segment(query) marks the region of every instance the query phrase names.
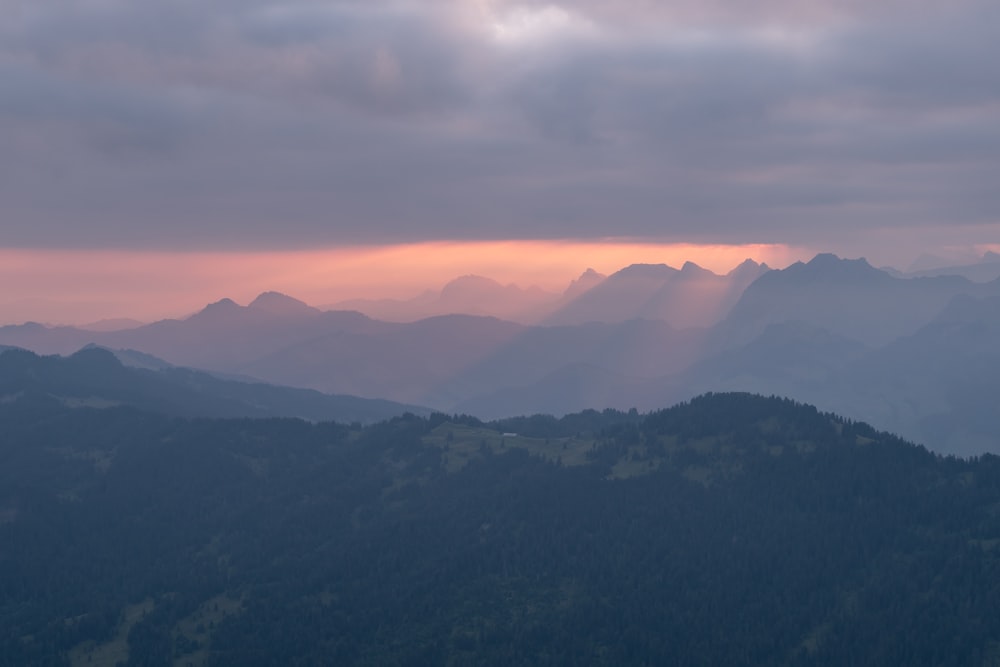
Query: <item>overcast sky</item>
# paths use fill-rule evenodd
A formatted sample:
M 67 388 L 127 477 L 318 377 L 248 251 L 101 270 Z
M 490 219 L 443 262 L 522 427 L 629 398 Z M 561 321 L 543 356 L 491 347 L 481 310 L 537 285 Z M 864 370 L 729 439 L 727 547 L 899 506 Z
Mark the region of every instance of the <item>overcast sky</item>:
M 685 243 L 780 243 L 866 255 L 864 245 L 1000 243 L 1000 4 L 995 0 L 905 1 L 711 0 L 655 1 L 357 0 L 0 0 L 0 248 L 283 249 L 455 239 L 597 239 L 611 236 Z

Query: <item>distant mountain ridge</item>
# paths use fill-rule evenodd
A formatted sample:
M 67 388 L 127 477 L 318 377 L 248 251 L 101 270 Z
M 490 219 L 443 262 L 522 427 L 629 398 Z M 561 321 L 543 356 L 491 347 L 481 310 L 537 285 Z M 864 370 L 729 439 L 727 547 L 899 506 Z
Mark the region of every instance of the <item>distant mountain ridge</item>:
M 209 370 L 215 374 L 411 404 L 493 418 L 532 412 L 566 413 L 586 408 L 651 409 L 708 391 L 734 390 L 791 396 L 892 430 L 941 451 L 966 454 L 1000 450 L 1000 425 L 989 417 L 994 409 L 977 395 L 993 391 L 992 377 L 1000 367 L 989 338 L 973 337 L 976 330 L 993 331 L 991 304 L 1000 297 L 1000 280 L 978 283 L 956 275 L 902 278 L 873 267 L 866 261 L 823 254 L 777 271 L 749 260 L 722 277 L 689 263 L 678 269 L 665 265 L 633 265 L 606 278 L 588 270 L 567 291 L 567 299 L 545 325 L 528 325 L 485 316 L 452 313 L 408 322 L 386 322 L 352 311 L 322 311 L 283 294 L 265 293 L 245 307 L 223 298 L 184 320 L 165 320 L 129 330 L 102 332 L 28 324 L 0 328 L 0 343 L 67 355 L 88 344 L 139 351 L 175 365 Z M 448 288 L 453 297 L 508 288 L 469 276 Z M 688 318 L 719 319 L 710 326 L 680 326 L 677 312 Z M 934 359 L 953 359 L 956 372 Z M 136 358 L 136 365 L 155 368 L 148 359 Z
M 689 261 L 679 269 L 663 264 L 632 264 L 607 277 L 589 268 L 576 279 L 559 295 L 534 287 L 523 288 L 513 284 L 503 285 L 491 279 L 475 275 L 462 276 L 447 283 L 437 292 L 431 290 L 409 300 L 391 299 L 350 299 L 331 304 L 328 308 L 356 310 L 376 319 L 398 322 L 409 322 L 433 316 L 458 313 L 497 317 L 523 324 L 572 325 L 593 322 L 618 323 L 637 318 L 663 320 L 676 327 L 709 326 L 720 319 L 749 283 L 768 270 L 767 266 L 749 259 L 722 277 Z
M 864 259 L 844 260 L 830 254 L 820 254 L 807 263 L 797 262 L 785 269 L 768 272 L 749 285 L 720 326 L 720 333 L 730 336 L 723 344 L 747 341 L 760 334 L 769 324 L 795 320 L 805 321 L 867 344 L 883 344 L 914 331 L 929 322 L 957 295 L 987 296 L 1000 293 L 1000 282 L 979 284 L 958 276 L 943 276 L 909 279 L 896 278 L 871 266 Z
M 87 347 L 67 357 L 37 355 L 31 351 L 15 349 L 0 350 L 0 398 L 34 394 L 56 398 L 71 406 L 109 407 L 119 405 L 184 417 L 297 417 L 308 420 L 370 423 L 408 412 L 427 415 L 428 409 L 383 400 L 329 395 L 312 390 L 224 380 L 203 372 L 166 365 L 150 371 L 156 360 L 148 355 L 127 351 L 120 353 L 127 357 L 144 357 L 145 368 L 124 365 L 112 351 L 97 347 Z
M 560 307 L 544 320 L 545 324 L 569 325 L 590 322 L 614 322 L 637 318 L 665 321 L 678 328 L 711 326 L 723 318 L 749 284 L 769 270 L 766 265 L 747 260 L 726 275 L 720 276 L 691 262 L 686 262 L 679 270 L 665 264 L 636 264 L 623 268 Z

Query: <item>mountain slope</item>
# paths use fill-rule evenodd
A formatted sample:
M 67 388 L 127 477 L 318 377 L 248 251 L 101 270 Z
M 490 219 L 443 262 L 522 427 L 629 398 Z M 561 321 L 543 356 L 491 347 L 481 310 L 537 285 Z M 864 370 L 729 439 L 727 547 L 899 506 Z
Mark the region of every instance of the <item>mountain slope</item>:
M 0 654 L 6 664 L 96 664 L 111 655 L 127 664 L 674 664 L 887 665 L 989 664 L 999 658 L 1000 618 L 995 612 L 1000 555 L 997 549 L 1000 461 L 994 456 L 968 462 L 941 458 L 884 433 L 787 400 L 723 393 L 645 415 L 593 411 L 561 420 L 526 419 L 490 424 L 464 419 L 402 417 L 363 429 L 290 420 L 181 420 L 124 409 L 76 410 L 36 397 L 0 404 L 0 619 Z
M 981 284 L 956 276 L 906 279 L 896 278 L 869 265 L 864 259 L 848 260 L 822 253 L 807 263 L 798 262 L 785 269 L 768 272 L 749 286 L 713 335 L 714 344 L 721 348 L 745 343 L 760 335 L 769 325 L 792 321 L 800 321 L 868 345 L 883 345 L 899 337 L 910 334 L 929 322 L 958 294 L 978 296 L 1000 295 L 1000 282 Z
M 592 322 L 616 323 L 638 318 L 665 321 L 677 328 L 710 326 L 722 319 L 750 283 L 769 270 L 767 266 L 748 260 L 723 277 L 687 261 L 680 270 L 664 264 L 635 264 L 618 271 L 572 299 L 544 320 L 548 325 L 574 325 Z
M 0 396 L 36 395 L 54 397 L 69 405 L 98 407 L 129 406 L 172 415 L 192 417 L 300 417 L 304 419 L 370 423 L 409 411 L 427 413 L 424 409 L 383 400 L 364 399 L 352 396 L 334 396 L 308 390 L 223 380 L 203 372 L 183 368 L 169 367 L 151 370 L 125 366 L 108 350 L 93 347 L 84 349 L 68 357 L 41 357 L 27 351 L 15 350 L 0 352 Z
M 1000 296 L 980 299 L 959 295 L 931 322 L 917 331 L 869 353 L 845 370 L 839 380 L 846 389 L 837 407 L 883 424 L 922 442 L 933 443 L 935 450 L 963 455 L 1000 451 L 1000 424 L 996 419 L 1000 401 Z

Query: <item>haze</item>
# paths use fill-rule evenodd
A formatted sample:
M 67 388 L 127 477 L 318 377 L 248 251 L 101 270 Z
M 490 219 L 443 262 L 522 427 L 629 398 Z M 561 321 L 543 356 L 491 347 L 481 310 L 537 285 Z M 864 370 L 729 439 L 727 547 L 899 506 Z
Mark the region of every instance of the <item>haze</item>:
M 457 276 L 472 274 L 484 275 L 504 283 L 539 287 L 559 294 L 588 267 L 607 274 L 635 262 L 682 264 L 694 258 L 703 266 L 724 274 L 748 256 L 780 267 L 804 255 L 802 251 L 782 246 L 700 246 L 603 242 L 506 242 L 426 243 L 304 251 L 254 252 L 181 252 L 65 250 L 0 250 L 0 323 L 40 322 L 84 324 L 103 319 L 127 317 L 146 321 L 190 314 L 210 302 L 228 296 L 244 303 L 263 291 L 279 290 L 318 305 L 356 298 L 409 298 L 429 289 L 436 289 Z

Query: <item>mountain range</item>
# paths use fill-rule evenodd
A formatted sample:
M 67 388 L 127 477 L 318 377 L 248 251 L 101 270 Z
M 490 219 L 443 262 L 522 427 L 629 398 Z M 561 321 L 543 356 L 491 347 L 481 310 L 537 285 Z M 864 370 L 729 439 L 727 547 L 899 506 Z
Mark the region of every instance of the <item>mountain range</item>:
M 718 275 L 689 261 L 679 269 L 663 264 L 633 264 L 607 276 L 588 268 L 561 293 L 548 292 L 537 287 L 522 288 L 512 284 L 505 285 L 483 276 L 467 275 L 451 280 L 439 291 L 430 290 L 409 300 L 389 299 L 351 299 L 328 305 L 325 309 L 358 311 L 376 319 L 397 322 L 409 322 L 434 316 L 458 313 L 495 317 L 524 324 L 573 325 L 594 322 L 615 323 L 637 318 L 663 320 L 676 327 L 709 326 L 721 319 L 746 287 L 770 268 L 749 259 L 726 275 Z
M 283 387 L 270 384 L 223 379 L 202 371 L 172 366 L 153 357 L 132 351 L 115 352 L 90 345 L 69 356 L 39 356 L 32 352 L 15 348 L 0 349 L 0 402 L 13 400 L 27 396 L 54 399 L 70 407 L 109 407 L 124 406 L 182 417 L 245 418 L 290 417 L 308 420 L 371 423 L 404 413 L 429 414 L 427 409 L 383 400 L 323 394 L 314 390 Z
M 991 334 L 996 331 L 1000 278 L 980 283 L 958 275 L 903 277 L 872 267 L 867 261 L 824 254 L 777 271 L 749 261 L 722 277 L 689 263 L 678 269 L 663 265 L 633 265 L 604 278 L 590 270 L 550 304 L 541 324 L 527 324 L 484 315 L 450 313 L 409 321 L 384 321 L 354 311 L 322 310 L 277 292 L 264 293 L 245 307 L 225 298 L 182 320 L 167 320 L 114 332 L 30 324 L 0 327 L 0 343 L 48 354 L 70 354 L 89 344 L 147 354 L 172 365 L 202 369 L 232 379 L 251 379 L 334 394 L 359 396 L 491 418 L 534 413 L 562 414 L 589 408 L 652 409 L 708 391 L 737 390 L 791 396 L 895 432 L 942 452 L 968 454 L 1000 450 L 1000 425 L 993 420 L 999 362 Z M 524 292 L 466 276 L 435 297 L 435 303 L 474 304 L 478 295 L 505 293 L 517 304 Z

